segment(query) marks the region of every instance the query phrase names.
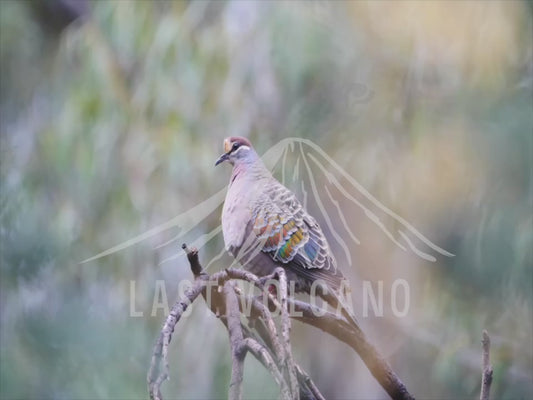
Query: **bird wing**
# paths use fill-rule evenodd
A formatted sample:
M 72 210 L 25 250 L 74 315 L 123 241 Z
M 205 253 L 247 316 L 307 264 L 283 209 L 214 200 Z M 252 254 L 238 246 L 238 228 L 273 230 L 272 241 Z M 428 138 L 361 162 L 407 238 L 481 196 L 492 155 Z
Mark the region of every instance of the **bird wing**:
M 268 195 L 263 197 L 256 203 L 252 212 L 253 233 L 263 244 L 262 251 L 270 255 L 274 261 L 280 262 L 311 282 L 318 279 L 323 279 L 333 286 L 338 287 L 342 278 L 341 272 L 337 269 L 335 260 L 330 250 L 326 239 L 320 227 L 313 217 L 306 212 L 294 194 L 278 182 L 274 180 L 264 189 Z

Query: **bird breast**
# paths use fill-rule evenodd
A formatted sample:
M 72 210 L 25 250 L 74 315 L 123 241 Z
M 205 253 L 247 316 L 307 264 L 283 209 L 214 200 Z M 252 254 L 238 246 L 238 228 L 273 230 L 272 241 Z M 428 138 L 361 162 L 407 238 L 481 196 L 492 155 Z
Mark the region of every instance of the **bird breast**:
M 227 251 L 234 253 L 242 246 L 245 236 L 248 224 L 251 219 L 251 206 L 254 202 L 255 194 L 257 190 L 254 183 L 250 183 L 245 179 L 236 178 L 231 184 L 227 192 L 222 214 L 222 227 L 225 246 Z

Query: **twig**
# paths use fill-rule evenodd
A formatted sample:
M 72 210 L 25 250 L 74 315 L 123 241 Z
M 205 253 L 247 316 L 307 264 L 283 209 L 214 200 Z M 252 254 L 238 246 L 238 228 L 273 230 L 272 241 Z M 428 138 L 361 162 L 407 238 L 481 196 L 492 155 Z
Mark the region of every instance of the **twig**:
M 226 303 L 226 310 L 227 326 L 230 341 L 232 362 L 232 370 L 231 379 L 228 396 L 229 400 L 242 400 L 242 386 L 244 366 L 244 361 L 246 353 L 246 348 L 244 342 L 243 332 L 241 327 L 240 314 L 237 297 L 234 290 L 232 283 L 229 281 L 224 284 L 224 292 Z
M 405 386 L 386 361 L 369 341 L 363 331 L 357 326 L 330 312 L 325 312 L 317 307 L 301 301 L 288 298 L 291 307 L 297 312 L 301 312 L 302 316 L 295 315 L 293 318 L 302 322 L 316 327 L 326 332 L 352 347 L 359 355 L 372 374 L 390 396 L 395 400 L 413 400 L 414 398 L 407 390 Z M 319 313 L 323 314 L 318 318 Z
M 244 343 L 248 351 L 250 351 L 265 367 L 271 374 L 278 385 L 280 386 L 282 399 L 290 400 L 292 398 L 291 395 L 290 390 L 286 383 L 284 378 L 277 367 L 276 364 L 265 347 L 261 345 L 255 340 L 251 338 L 244 339 Z
M 275 270 L 274 272 L 277 276 L 279 280 L 281 303 L 281 328 L 282 342 L 285 355 L 285 366 L 289 379 L 292 394 L 294 398 L 299 399 L 299 390 L 295 366 L 292 354 L 290 340 L 290 335 L 291 325 L 287 305 L 288 297 L 287 278 L 284 270 L 280 267 Z
M 296 370 L 298 373 L 298 377 L 300 393 L 299 394 L 301 399 L 312 400 L 320 400 L 324 398 L 316 386 L 308 375 L 302 375 L 298 372 L 303 370 L 299 365 L 295 363 Z M 274 328 L 274 332 L 269 330 L 263 320 L 254 321 L 255 333 L 259 335 L 260 339 L 265 343 L 265 347 L 269 349 L 272 354 L 276 355 L 272 341 L 274 341 L 281 346 L 276 328 Z M 252 301 L 252 316 L 257 315 L 257 309 L 266 309 L 271 319 L 271 314 L 262 302 L 258 301 L 257 298 L 245 297 L 243 301 Z M 281 388 L 281 392 L 282 398 L 290 399 L 291 397 L 290 389 L 284 377 L 282 375 Z M 283 359 L 277 355 L 278 365 L 284 365 Z M 261 359 L 257 359 L 268 369 L 268 366 Z M 274 376 L 273 372 L 270 373 Z
M 349 323 L 344 317 L 340 317 L 330 312 L 326 312 L 322 317 L 323 310 L 304 302 L 290 298 L 286 298 L 290 309 L 296 311 L 295 315 L 291 317 L 302 322 L 316 327 L 326 332 L 347 344 L 355 350 L 359 355 L 372 374 L 393 400 L 411 400 L 415 398 L 408 392 L 406 387 L 387 362 L 380 354 L 374 346 L 369 342 L 364 333 L 358 326 L 353 323 Z M 259 279 L 254 275 L 247 271 L 231 269 L 226 269 L 227 276 L 234 279 L 241 279 L 254 284 L 265 293 L 262 283 L 273 278 L 273 275 Z M 268 295 L 269 305 L 273 307 L 272 311 L 276 309 L 282 308 L 274 297 Z M 298 312 L 302 312 L 303 316 L 298 316 Z
M 228 330 L 232 352 L 232 378 L 230 383 L 229 398 L 242 398 L 242 388 L 243 364 L 247 351 L 251 352 L 263 365 L 269 371 L 280 388 L 280 393 L 283 400 L 292 400 L 289 387 L 265 345 L 260 344 L 247 327 L 242 325 L 239 312 L 241 303 L 236 300 L 235 294 L 242 296 L 240 289 L 230 280 L 231 276 L 226 269 L 209 276 L 203 272 L 198 259 L 198 251 L 194 248 L 190 249 L 184 244 L 182 247 L 186 252 L 194 276 L 202 276 L 209 281 L 215 282 L 219 285 L 208 285 L 210 289 L 209 296 L 207 291 L 202 292 L 204 299 L 212 312 L 218 317 L 221 313 L 224 314 L 221 319 Z M 255 314 L 259 309 L 259 314 L 268 327 L 269 334 L 268 339 L 269 344 L 273 344 L 273 351 L 277 358 L 283 355 L 283 350 L 276 332 L 276 327 L 269 309 L 255 298 L 250 299 L 255 305 Z M 241 270 L 237 275 L 251 283 L 256 282 L 261 287 L 258 278 L 254 275 Z M 217 288 L 224 284 L 224 298 L 218 293 Z M 234 294 L 227 294 L 230 287 Z
M 493 377 L 493 369 L 490 363 L 490 338 L 487 331 L 483 329 L 482 338 L 482 378 L 481 387 L 480 400 L 489 400 L 490 396 L 490 389 Z
M 263 340 L 266 340 L 272 349 L 277 359 L 284 363 L 285 357 L 284 349 L 277 334 L 277 329 L 269 309 L 260 301 L 255 297 L 251 297 L 245 296 L 239 288 L 235 286 L 235 291 L 241 298 L 240 305 L 247 301 L 251 301 L 252 315 L 254 317 L 261 317 L 266 332 L 267 338 L 263 337 Z
M 194 285 L 186 291 L 184 298 L 174 304 L 164 324 L 159 337 L 155 345 L 147 378 L 149 389 L 150 398 L 154 400 L 161 400 L 162 398 L 160 391 L 160 387 L 163 381 L 167 379 L 169 375 L 168 356 L 168 348 L 175 326 L 188 306 L 195 300 L 205 287 L 205 280 L 196 280 Z
M 190 265 L 191 271 L 192 271 L 194 276 L 196 277 L 202 274 L 202 269 L 203 269 L 199 261 L 198 254 L 198 250 L 195 248 L 189 249 L 185 243 L 182 243 L 182 248 L 186 253 Z
M 346 343 L 358 353 L 373 375 L 393 400 L 409 400 L 414 399 L 386 361 L 372 345 L 358 326 L 330 312 L 325 313 L 317 307 L 288 297 L 286 276 L 283 270 L 276 271 L 271 276 L 259 278 L 250 272 L 231 268 L 216 273 L 210 276 L 203 272 L 198 259 L 197 249 L 189 249 L 184 245 L 191 268 L 196 280 L 192 288 L 188 290 L 184 298 L 175 303 L 166 321 L 154 350 L 148 378 L 151 399 L 161 400 L 160 386 L 168 376 L 168 347 L 174 327 L 189 304 L 201 293 L 213 313 L 222 316 L 221 320 L 228 330 L 232 349 L 232 377 L 229 393 L 229 399 L 242 399 L 243 360 L 249 350 L 263 365 L 269 371 L 280 388 L 280 394 L 283 399 L 306 398 L 321 400 L 325 399 L 309 376 L 293 360 L 290 342 L 290 317 L 316 327 Z M 238 295 L 243 300 L 251 301 L 252 315 L 259 316 L 261 323 L 255 333 L 241 322 Z M 249 282 L 261 290 L 268 301 L 268 308 L 255 298 L 243 294 L 231 280 L 238 279 Z M 264 283 L 273 278 L 278 278 L 280 283 L 281 303 L 265 289 Z M 281 310 L 281 334 L 278 333 L 272 318 L 272 311 Z M 286 368 L 289 385 L 280 368 Z M 221 286 L 225 286 L 223 296 L 216 288 Z M 295 315 L 289 315 L 288 309 L 297 311 Z M 209 283 L 210 290 L 205 290 Z M 161 371 L 161 360 L 164 366 Z
M 325 399 L 310 377 L 299 365 L 296 365 L 297 372 L 300 379 L 301 380 L 306 383 L 310 390 L 316 400 L 325 400 Z

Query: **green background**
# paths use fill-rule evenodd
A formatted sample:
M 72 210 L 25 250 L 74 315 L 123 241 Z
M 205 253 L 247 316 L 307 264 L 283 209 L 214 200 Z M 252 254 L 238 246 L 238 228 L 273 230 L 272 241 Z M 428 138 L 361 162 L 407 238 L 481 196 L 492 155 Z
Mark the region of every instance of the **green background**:
M 227 186 L 229 167 L 213 167 L 226 135 L 249 136 L 260 155 L 285 137 L 304 137 L 316 143 L 368 191 L 456 257 L 438 257 L 436 264 L 406 256 L 348 208 L 346 212 L 361 236 L 361 245 L 349 245 L 356 263 L 343 268 L 357 289 L 363 281 L 383 281 L 386 293 L 393 279 L 407 279 L 411 289 L 411 308 L 406 319 L 395 318 L 386 299 L 384 317 L 365 318 L 364 327 L 414 395 L 422 400 L 479 397 L 482 329 L 488 329 L 493 342 L 494 399 L 527 399 L 533 395 L 533 273 L 532 232 L 533 40 L 531 3 L 514 1 L 280 2 L 18 1 L 0 1 L 1 134 L 0 217 L 1 302 L 0 397 L 7 399 L 138 399 L 147 397 L 146 378 L 152 347 L 164 319 L 163 310 L 151 315 L 157 280 L 164 280 L 169 302 L 177 298 L 178 281 L 192 278 L 178 244 L 156 247 L 178 233 L 172 229 L 112 255 L 84 264 L 79 262 L 179 215 Z M 199 301 L 190 317 L 178 327 L 171 345 L 171 380 L 162 385 L 166 398 L 225 398 L 229 381 L 230 361 L 226 332 Z M 327 398 L 364 399 L 386 397 L 355 353 L 311 328 L 294 325 L 295 358 L 308 371 Z M 254 359 L 246 360 L 245 398 L 275 398 L 278 392 L 272 380 Z M 219 208 L 182 239 L 188 243 L 219 226 Z M 220 235 L 200 251 L 204 264 L 223 247 Z M 131 281 L 135 290 L 135 307 L 143 317 L 130 317 Z M 357 304 L 361 292 L 354 290 Z

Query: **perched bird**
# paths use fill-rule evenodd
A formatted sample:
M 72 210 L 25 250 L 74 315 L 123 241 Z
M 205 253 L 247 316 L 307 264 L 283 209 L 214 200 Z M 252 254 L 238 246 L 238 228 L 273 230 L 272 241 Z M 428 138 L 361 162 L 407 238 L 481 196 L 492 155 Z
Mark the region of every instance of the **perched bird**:
M 296 291 L 309 292 L 314 281 L 322 280 L 323 285 L 315 292 L 335 308 L 341 303 L 344 315 L 348 311 L 339 298 L 341 287 L 348 288 L 348 285 L 342 285 L 344 278 L 336 263 L 323 232 L 316 220 L 306 211 L 293 193 L 273 177 L 247 139 L 242 137 L 229 137 L 224 140 L 224 152 L 216 161 L 215 166 L 227 161 L 233 166 L 232 173 L 222 213 L 222 229 L 226 249 L 248 270 L 259 276 L 269 275 L 279 266 L 283 267 L 289 281 L 294 281 Z M 356 322 L 352 313 L 348 312 L 349 318 Z

